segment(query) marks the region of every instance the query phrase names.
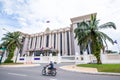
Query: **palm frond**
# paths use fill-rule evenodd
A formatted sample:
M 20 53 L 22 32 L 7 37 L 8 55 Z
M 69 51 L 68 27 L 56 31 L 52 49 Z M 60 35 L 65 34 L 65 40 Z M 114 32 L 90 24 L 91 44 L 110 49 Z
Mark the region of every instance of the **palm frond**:
M 16 47 L 21 48 L 22 43 L 21 45 L 21 39 L 18 37 L 20 37 L 20 33 L 19 32 L 15 32 L 11 33 L 10 32 L 6 34 L 3 35 L 5 36 L 1 39 L 5 44 L 6 42 L 6 48 L 9 49 L 12 45 L 16 45 Z
M 99 26 L 98 28 L 100 29 L 111 28 L 116 29 L 116 25 L 112 22 L 108 22 L 104 24 Z
M 87 22 L 83 21 L 79 24 L 79 28 L 82 30 L 87 29 L 89 28 L 89 24 Z
M 106 40 L 107 40 L 113 44 L 114 44 L 114 41 L 111 39 L 113 38 L 111 38 L 106 34 L 102 32 L 98 31 L 99 33 L 99 38 L 100 36 L 105 43 L 106 44 L 107 44 Z

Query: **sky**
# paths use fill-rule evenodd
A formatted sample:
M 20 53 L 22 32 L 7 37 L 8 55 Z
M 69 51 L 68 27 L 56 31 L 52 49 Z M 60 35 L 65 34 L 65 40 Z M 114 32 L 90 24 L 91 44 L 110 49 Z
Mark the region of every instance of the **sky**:
M 117 28 L 116 30 L 110 29 L 103 30 L 106 34 L 110 36 L 113 40 L 117 40 L 117 42 L 118 44 L 113 45 L 109 43 L 108 48 L 112 50 L 119 51 L 120 49 L 120 34 L 119 36 L 120 30 L 120 0 L 0 0 L 0 40 L 4 33 L 10 32 L 19 31 L 30 34 L 42 32 L 44 32 L 47 27 L 48 27 L 52 30 L 54 29 L 58 29 L 68 27 L 70 27 L 71 22 L 70 19 L 71 18 L 84 15 L 93 13 L 97 13 L 97 19 L 101 20 L 99 25 L 108 22 L 113 22 L 115 23 Z M 45 22 L 50 21 L 50 23 L 47 23 Z

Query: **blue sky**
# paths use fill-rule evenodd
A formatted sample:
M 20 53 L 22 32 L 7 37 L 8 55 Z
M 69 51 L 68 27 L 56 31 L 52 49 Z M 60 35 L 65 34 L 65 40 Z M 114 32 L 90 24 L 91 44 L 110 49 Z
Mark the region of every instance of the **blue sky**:
M 71 18 L 88 14 L 97 12 L 97 18 L 100 19 L 100 24 L 111 21 L 115 23 L 117 27 L 117 30 L 113 30 L 109 29 L 110 30 L 104 30 L 104 32 L 110 36 L 113 40 L 117 40 L 120 45 L 120 34 L 119 36 L 120 30 L 120 14 L 120 0 L 0 0 L 0 29 L 1 35 L 0 33 L 0 38 L 8 31 L 21 31 L 23 32 L 32 34 L 33 33 L 37 33 L 43 31 L 48 27 L 52 30 L 66 27 L 69 27 L 71 23 L 70 18 Z M 110 45 L 109 48 L 111 49 L 118 50 L 118 45 L 114 45 L 108 44 Z M 49 20 L 51 22 L 48 24 L 45 22 Z M 7 31 L 3 30 L 4 27 Z

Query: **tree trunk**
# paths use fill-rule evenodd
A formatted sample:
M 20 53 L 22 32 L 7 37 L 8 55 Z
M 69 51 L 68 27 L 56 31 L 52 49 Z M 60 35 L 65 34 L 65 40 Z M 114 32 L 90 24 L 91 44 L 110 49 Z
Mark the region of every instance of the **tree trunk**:
M 98 53 L 96 57 L 97 59 L 97 64 L 102 64 L 101 61 L 100 57 L 100 53 Z
M 97 60 L 97 64 L 101 64 L 100 54 L 101 50 L 101 46 L 100 45 L 98 41 L 97 43 L 97 39 L 94 39 L 92 43 L 92 53 L 93 53 Z
M 13 60 L 10 59 L 12 59 L 14 55 L 15 45 L 12 45 L 9 50 L 9 53 L 7 59 L 6 58 L 5 63 L 13 63 Z
M 15 64 L 17 61 L 18 56 L 19 54 L 19 50 L 21 49 L 18 49 L 16 58 L 15 59 Z

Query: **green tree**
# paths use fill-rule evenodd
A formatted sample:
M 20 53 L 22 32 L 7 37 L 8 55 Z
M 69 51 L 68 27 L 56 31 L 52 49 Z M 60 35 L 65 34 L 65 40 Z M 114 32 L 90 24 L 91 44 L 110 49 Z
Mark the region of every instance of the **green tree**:
M 9 32 L 3 35 L 5 36 L 1 38 L 3 39 L 1 39 L 3 42 L 1 45 L 5 46 L 8 53 L 9 53 L 8 56 L 8 58 L 4 61 L 7 62 L 13 62 L 11 59 L 13 58 L 15 49 L 16 49 L 16 46 L 19 50 L 21 48 L 22 44 L 21 43 L 20 32 Z M 16 62 L 16 61 L 15 60 L 15 62 Z
M 82 48 L 81 47 L 82 51 L 86 49 L 87 47 L 87 45 L 91 44 L 91 51 L 95 56 L 97 59 L 97 64 L 101 64 L 100 55 L 101 49 L 105 48 L 104 47 L 105 44 L 107 47 L 107 43 L 106 40 L 110 41 L 113 45 L 114 44 L 113 40 L 107 35 L 99 30 L 104 29 L 111 28 L 116 29 L 116 27 L 114 23 L 112 22 L 108 22 L 99 26 L 98 27 L 99 20 L 96 20 L 96 14 L 92 14 L 90 18 L 90 21 L 84 21 L 84 20 L 80 23 L 79 23 L 78 27 L 74 30 L 75 34 L 75 38 L 77 38 L 78 42 L 78 46 L 79 44 Z

